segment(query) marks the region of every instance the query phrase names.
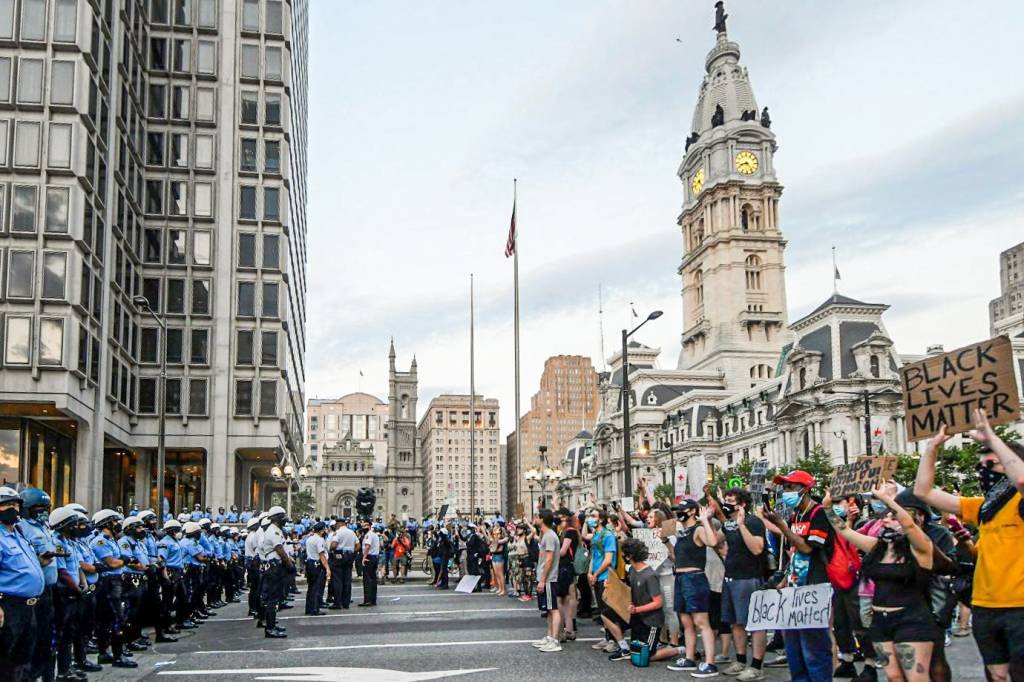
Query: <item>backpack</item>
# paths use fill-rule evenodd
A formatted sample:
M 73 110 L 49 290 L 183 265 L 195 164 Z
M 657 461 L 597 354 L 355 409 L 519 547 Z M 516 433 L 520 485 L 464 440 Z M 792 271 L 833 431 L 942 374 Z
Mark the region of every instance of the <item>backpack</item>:
M 590 552 L 580 537 L 578 542 L 574 556 L 573 564 L 574 572 L 576 576 L 588 574 L 590 566 Z
M 832 533 L 833 543 L 832 553 L 826 566 L 826 574 L 831 584 L 838 590 L 848 590 L 856 584 L 862 563 L 859 550 L 837 533 Z M 819 505 L 812 518 L 823 508 Z

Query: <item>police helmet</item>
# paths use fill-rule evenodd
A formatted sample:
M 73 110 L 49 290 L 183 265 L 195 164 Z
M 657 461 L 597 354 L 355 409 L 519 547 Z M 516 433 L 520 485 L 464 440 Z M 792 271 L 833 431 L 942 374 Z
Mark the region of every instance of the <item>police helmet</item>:
M 66 506 L 83 515 L 88 518 L 88 513 L 86 507 L 76 502 L 73 502 Z
M 64 506 L 52 511 L 49 516 L 48 523 L 51 529 L 58 530 L 64 526 L 76 521 L 83 516 L 78 512 L 68 506 Z
M 252 517 L 246 524 L 246 529 L 254 529 L 258 527 L 260 522 L 260 517 Z
M 183 530 L 186 536 L 190 536 L 198 533 L 202 530 L 198 523 L 191 521 L 184 523 Z
M 221 527 L 219 523 L 210 523 L 207 529 L 211 532 L 215 533 L 219 531 Z
M 28 510 L 35 507 L 43 506 L 49 508 L 51 505 L 51 498 L 46 492 L 38 488 L 32 487 L 24 489 L 21 493 L 22 505 L 22 510 Z
M 203 518 L 198 521 L 199 527 L 204 528 L 211 525 L 212 521 L 208 518 Z
M 145 523 L 151 517 L 155 519 L 156 515 L 154 511 L 149 509 L 147 509 L 142 511 L 137 515 L 141 522 Z
M 131 529 L 138 526 L 142 525 L 141 519 L 137 516 L 128 516 L 121 522 L 121 526 L 122 532 L 126 532 Z
M 92 521 L 96 527 L 111 526 L 115 522 L 119 521 L 123 518 L 121 514 L 111 509 L 103 509 L 93 514 Z
M 0 488 L 0 505 L 9 502 L 15 502 L 21 505 L 22 499 L 18 492 L 10 487 L 4 486 Z
M 176 520 L 172 519 L 165 522 L 163 529 L 168 532 L 172 532 L 176 530 L 180 530 L 182 528 L 182 524 Z

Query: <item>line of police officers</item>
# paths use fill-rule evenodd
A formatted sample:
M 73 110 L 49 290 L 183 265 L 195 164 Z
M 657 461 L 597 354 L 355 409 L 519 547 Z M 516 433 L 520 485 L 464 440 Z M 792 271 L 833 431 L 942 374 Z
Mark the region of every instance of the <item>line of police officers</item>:
M 120 668 L 136 668 L 131 652 L 146 649 L 152 642 L 142 634 L 142 627 L 154 626 L 156 642 L 175 642 L 174 633 L 195 628 L 245 589 L 245 571 L 248 566 L 251 586 L 254 564 L 264 584 L 262 603 L 268 606 L 268 633 L 275 632 L 273 614 L 284 599 L 282 566 L 291 564 L 280 544 L 270 544 L 282 563 L 276 569 L 264 562 L 251 560 L 248 534 L 207 520 L 191 521 L 188 515 L 166 521 L 161 532 L 157 530 L 157 516 L 150 509 L 126 518 L 116 511 L 102 508 L 90 517 L 84 506 L 74 503 L 51 511 L 51 498 L 40 489 L 0 487 L 0 680 L 85 680 L 86 673 L 100 671 L 104 663 Z M 286 513 L 278 506 L 265 513 L 267 543 L 277 543 Z M 88 653 L 98 653 L 97 664 L 86 658 Z

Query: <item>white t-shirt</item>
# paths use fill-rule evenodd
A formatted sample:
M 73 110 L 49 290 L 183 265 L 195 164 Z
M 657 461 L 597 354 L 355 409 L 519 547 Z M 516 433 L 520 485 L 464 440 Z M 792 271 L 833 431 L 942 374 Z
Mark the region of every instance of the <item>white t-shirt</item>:
M 284 544 L 284 537 L 281 529 L 272 523 L 264 531 L 258 549 L 261 561 L 280 561 L 279 555 L 275 552 L 275 548 Z
M 318 561 L 319 555 L 326 551 L 326 547 L 325 540 L 318 533 L 314 533 L 305 539 L 305 550 L 307 559 Z
M 357 536 L 348 526 L 343 526 L 335 532 L 330 540 L 337 543 L 335 551 L 347 551 L 354 552 L 357 544 Z
M 372 530 L 369 530 L 365 535 L 363 539 L 362 545 L 364 548 L 368 548 L 367 554 L 371 556 L 380 554 L 380 540 L 378 534 Z

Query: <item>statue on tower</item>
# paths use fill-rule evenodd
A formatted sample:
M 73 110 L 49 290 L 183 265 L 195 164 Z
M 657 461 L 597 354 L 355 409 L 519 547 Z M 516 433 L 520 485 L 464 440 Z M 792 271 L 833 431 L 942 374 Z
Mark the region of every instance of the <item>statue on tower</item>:
M 767 128 L 771 128 L 771 119 L 767 107 L 764 107 L 762 111 L 761 116 L 760 122 L 763 127 Z
M 725 13 L 723 0 L 719 0 L 715 3 L 716 13 L 714 29 L 718 34 L 726 33 L 726 20 L 729 15 Z

